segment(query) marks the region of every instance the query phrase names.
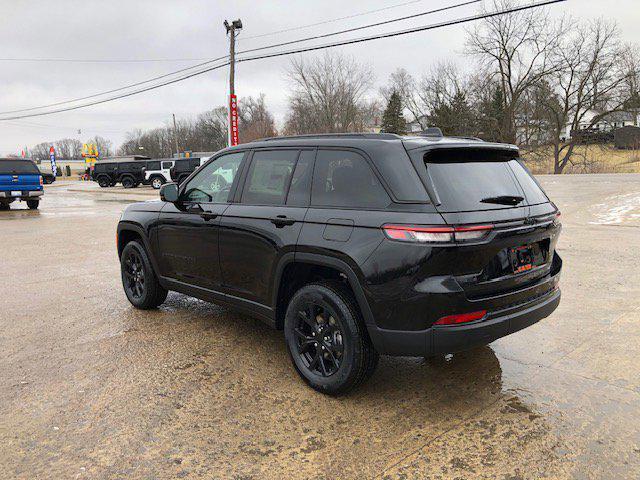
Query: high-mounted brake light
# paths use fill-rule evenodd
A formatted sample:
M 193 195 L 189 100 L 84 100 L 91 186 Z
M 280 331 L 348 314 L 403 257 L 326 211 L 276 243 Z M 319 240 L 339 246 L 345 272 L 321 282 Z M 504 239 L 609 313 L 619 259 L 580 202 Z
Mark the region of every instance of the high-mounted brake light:
M 478 240 L 486 237 L 493 228 L 493 225 L 460 226 L 456 227 L 440 226 L 427 227 L 404 225 L 383 225 L 383 229 L 388 238 L 395 240 L 418 243 L 450 243 L 456 241 L 460 242 Z
M 469 313 L 446 316 L 441 318 L 434 323 L 434 325 L 456 325 L 460 324 L 467 323 L 479 320 L 486 316 L 487 312 L 485 309 L 481 311 L 473 312 Z

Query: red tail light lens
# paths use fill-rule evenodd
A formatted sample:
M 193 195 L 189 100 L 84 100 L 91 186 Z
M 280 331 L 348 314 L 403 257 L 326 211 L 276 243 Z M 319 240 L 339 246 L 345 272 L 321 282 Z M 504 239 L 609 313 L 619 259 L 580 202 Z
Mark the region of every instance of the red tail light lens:
M 469 313 L 446 316 L 441 318 L 434 323 L 434 325 L 456 325 L 476 321 L 481 319 L 486 316 L 487 312 L 485 309 L 481 311 L 473 312 Z
M 40 180 L 40 184 L 41 186 L 44 185 L 43 177 L 41 174 L 39 178 Z
M 460 242 L 479 240 L 487 236 L 494 227 L 490 225 L 464 226 L 453 227 L 443 226 L 424 227 L 420 226 L 400 225 L 384 225 L 383 230 L 388 238 L 395 240 L 418 243 L 450 243 L 455 241 Z

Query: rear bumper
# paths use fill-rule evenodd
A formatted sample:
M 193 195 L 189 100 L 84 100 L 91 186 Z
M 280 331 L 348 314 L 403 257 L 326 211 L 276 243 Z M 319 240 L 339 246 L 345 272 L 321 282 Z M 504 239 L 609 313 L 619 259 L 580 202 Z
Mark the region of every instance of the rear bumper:
M 12 195 L 12 191 L 7 190 L 5 191 L 0 191 L 0 199 L 4 198 L 7 199 L 27 199 L 35 197 L 39 197 L 44 194 L 44 190 L 15 190 L 20 191 L 21 195 Z
M 368 331 L 374 345 L 380 354 L 399 356 L 426 356 L 439 355 L 467 350 L 474 347 L 488 344 L 500 338 L 511 334 L 528 327 L 551 315 L 560 303 L 561 293 L 557 285 L 559 278 L 559 273 L 545 281 L 549 288 L 545 293 L 523 303 L 498 310 L 490 311 L 486 318 L 476 322 L 450 326 L 436 326 L 420 331 L 385 330 L 373 325 L 368 325 Z

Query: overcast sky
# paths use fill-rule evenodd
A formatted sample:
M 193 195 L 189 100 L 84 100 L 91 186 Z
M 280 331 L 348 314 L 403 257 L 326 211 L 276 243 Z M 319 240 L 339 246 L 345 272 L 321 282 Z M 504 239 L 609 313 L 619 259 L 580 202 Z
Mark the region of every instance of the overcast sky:
M 0 60 L 0 112 L 43 105 L 89 95 L 146 79 L 198 63 L 195 59 L 219 57 L 228 52 L 228 45 L 222 21 L 241 17 L 244 27 L 239 39 L 239 50 L 347 28 L 454 4 L 462 0 L 350 0 L 298 1 L 132 0 L 93 1 L 89 0 L 0 0 L 0 58 L 53 58 L 109 60 L 174 59 L 166 62 L 130 63 L 107 63 L 23 62 Z M 0 154 L 19 153 L 23 147 L 67 137 L 85 141 L 96 133 L 112 140 L 116 146 L 123 141 L 126 132 L 135 128 L 148 128 L 164 125 L 172 116 L 186 117 L 226 103 L 228 72 L 225 68 L 147 93 L 76 111 L 0 123 Z M 459 26 L 334 49 L 372 66 L 377 89 L 396 68 L 401 67 L 418 76 L 440 60 L 457 59 L 463 66 L 468 60 L 463 57 L 464 27 Z M 265 93 L 267 102 L 280 125 L 286 111 L 288 85 L 285 74 L 289 59 L 282 57 L 238 64 L 236 72 L 236 91 L 239 97 Z M 640 0 L 570 0 L 550 8 L 558 15 L 565 13 L 584 19 L 603 17 L 617 21 L 625 41 L 640 43 Z M 411 27 L 474 14 L 480 9 L 477 5 L 355 33 L 351 36 Z M 305 29 L 252 39 L 248 37 L 379 9 L 401 3 L 405 5 Z

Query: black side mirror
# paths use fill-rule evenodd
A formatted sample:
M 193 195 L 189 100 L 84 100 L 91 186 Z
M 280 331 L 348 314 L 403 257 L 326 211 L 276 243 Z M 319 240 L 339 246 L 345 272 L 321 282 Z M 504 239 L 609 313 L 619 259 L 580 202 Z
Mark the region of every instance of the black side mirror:
M 160 192 L 159 191 L 161 200 L 166 202 L 175 203 L 178 201 L 178 185 L 175 183 L 167 183 L 161 187 Z

